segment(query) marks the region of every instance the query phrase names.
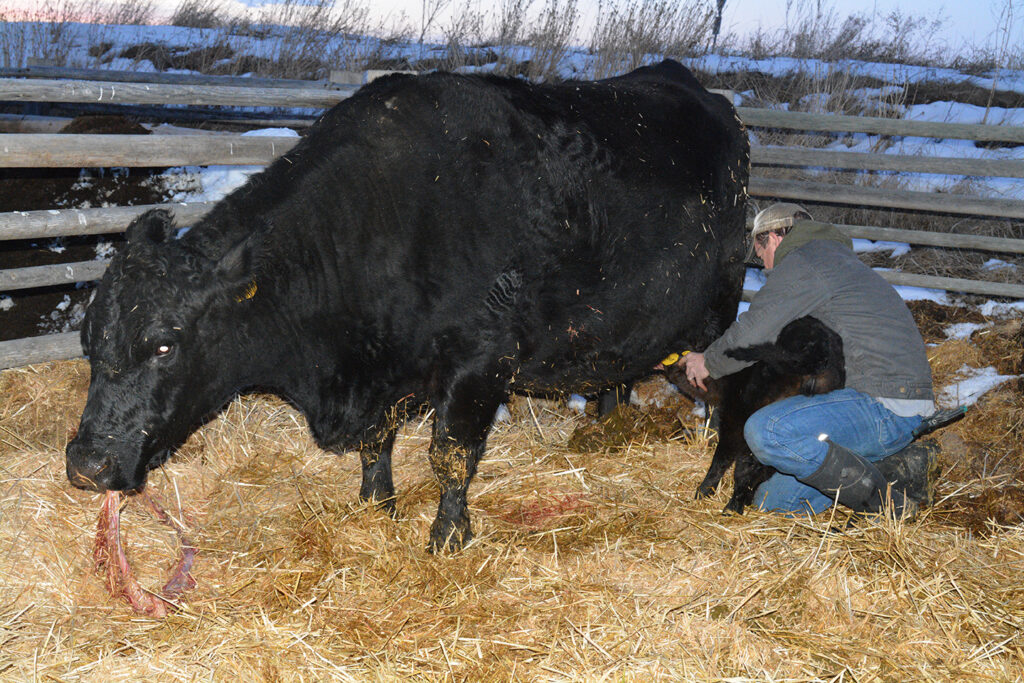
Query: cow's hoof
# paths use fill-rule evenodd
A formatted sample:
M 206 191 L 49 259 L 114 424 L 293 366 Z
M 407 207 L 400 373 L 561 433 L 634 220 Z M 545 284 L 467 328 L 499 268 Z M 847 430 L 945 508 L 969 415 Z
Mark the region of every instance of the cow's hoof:
M 464 515 L 456 521 L 449 520 L 435 519 L 431 527 L 429 542 L 427 548 L 429 553 L 452 552 L 459 551 L 469 543 L 473 536 L 468 517 Z

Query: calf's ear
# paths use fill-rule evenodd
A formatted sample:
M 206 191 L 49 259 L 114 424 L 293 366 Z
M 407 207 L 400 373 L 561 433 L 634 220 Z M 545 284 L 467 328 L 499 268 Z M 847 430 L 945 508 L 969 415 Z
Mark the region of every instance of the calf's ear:
M 131 222 L 125 233 L 129 243 L 133 245 L 146 244 L 157 244 L 165 242 L 176 232 L 171 213 L 163 209 L 153 209 L 144 213 Z

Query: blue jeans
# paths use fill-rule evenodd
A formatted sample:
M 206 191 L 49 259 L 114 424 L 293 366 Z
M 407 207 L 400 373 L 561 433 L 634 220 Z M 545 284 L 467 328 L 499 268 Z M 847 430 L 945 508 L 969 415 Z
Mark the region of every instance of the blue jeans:
M 827 434 L 830 440 L 871 461 L 877 461 L 902 449 L 914 439 L 912 433 L 922 420 L 921 416 L 899 417 L 866 394 L 848 388 L 813 396 L 793 396 L 769 405 L 755 412 L 746 422 L 743 432 L 747 443 L 757 460 L 779 471 L 757 489 L 753 505 L 764 510 L 792 512 L 799 511 L 821 512 L 832 504 L 832 498 L 797 480 L 815 472 L 821 465 L 828 451 L 828 443 L 818 439 L 820 434 Z

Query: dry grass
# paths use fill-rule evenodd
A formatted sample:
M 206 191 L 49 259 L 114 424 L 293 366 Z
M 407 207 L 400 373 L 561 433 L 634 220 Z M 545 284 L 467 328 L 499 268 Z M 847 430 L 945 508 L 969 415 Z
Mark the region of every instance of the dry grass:
M 0 675 L 9 680 L 426 680 L 647 679 L 694 680 L 1020 680 L 1024 664 L 1024 596 L 1019 571 L 1024 561 L 1024 527 L 978 523 L 985 492 L 1024 482 L 1021 425 L 1024 403 L 1019 385 L 994 392 L 963 421 L 945 430 L 947 470 L 937 506 L 915 524 L 853 527 L 832 533 L 845 514 L 793 519 L 754 512 L 741 517 L 720 515 L 727 494 L 699 502 L 691 496 L 709 460 L 709 443 L 692 437 L 665 441 L 641 432 L 625 449 L 576 453 L 565 444 L 582 421 L 554 402 L 515 400 L 512 423 L 496 430 L 469 497 L 478 539 L 457 556 L 430 556 L 424 550 L 437 493 L 425 459 L 430 424 L 408 424 L 396 448 L 397 521 L 354 503 L 359 477 L 357 457 L 330 457 L 313 446 L 301 417 L 277 398 L 242 397 L 191 438 L 172 463 L 153 474 L 150 484 L 189 527 L 200 549 L 194 571 L 198 583 L 180 612 L 161 622 L 140 618 L 106 594 L 89 558 L 100 497 L 70 488 L 64 477 L 63 447 L 84 403 L 88 369 L 82 360 L 5 371 L 0 378 Z M 144 586 L 159 586 L 177 551 L 171 533 L 131 504 L 123 517 L 127 547 Z M 999 342 L 949 343 L 933 348 L 938 385 L 964 362 L 987 363 L 1019 343 L 1005 324 Z M 999 471 L 980 472 L 981 458 L 1000 457 Z

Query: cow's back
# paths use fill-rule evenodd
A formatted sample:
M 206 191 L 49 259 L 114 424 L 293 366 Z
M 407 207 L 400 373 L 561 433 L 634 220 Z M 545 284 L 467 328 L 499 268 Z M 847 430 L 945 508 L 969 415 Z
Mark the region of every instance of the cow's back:
M 323 279 L 310 288 L 325 300 L 315 315 L 328 318 L 341 339 L 358 323 L 361 342 L 370 336 L 382 357 L 405 359 L 395 373 L 420 374 L 452 354 L 474 351 L 510 358 L 520 388 L 588 390 L 638 376 L 672 349 L 702 345 L 721 332 L 739 302 L 747 162 L 747 141 L 728 101 L 703 89 L 682 65 L 666 63 L 603 81 L 538 85 L 515 79 L 442 73 L 381 78 L 326 113 L 299 145 L 275 163 L 248 194 L 245 188 L 233 196 L 277 224 L 287 224 L 297 275 Z M 369 366 L 364 342 L 349 358 Z

